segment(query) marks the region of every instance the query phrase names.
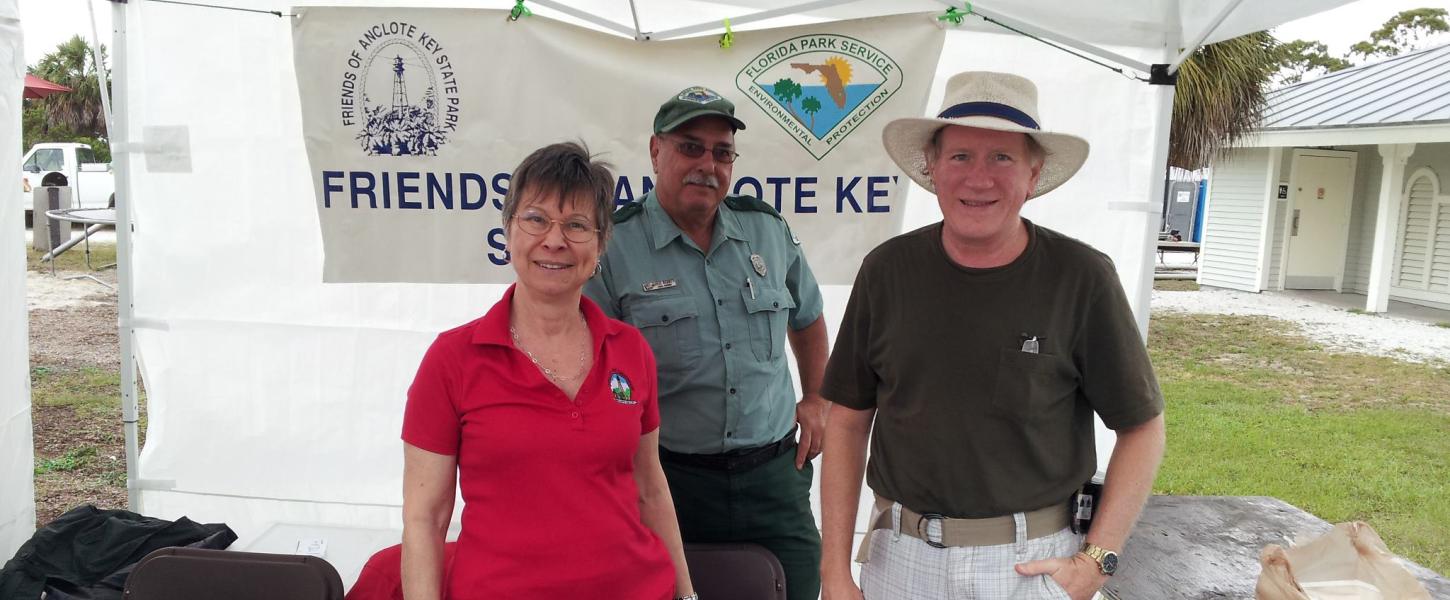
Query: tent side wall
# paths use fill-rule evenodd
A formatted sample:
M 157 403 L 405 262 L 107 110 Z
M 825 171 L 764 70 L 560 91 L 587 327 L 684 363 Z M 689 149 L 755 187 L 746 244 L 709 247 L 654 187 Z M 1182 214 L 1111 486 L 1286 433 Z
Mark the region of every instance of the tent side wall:
M 28 322 L 25 291 L 26 265 L 23 255 L 24 225 L 21 211 L 12 208 L 24 201 L 19 186 L 12 184 L 19 179 L 22 93 L 25 70 L 20 24 L 15 0 L 0 0 L 0 116 L 0 139 L 12 141 L 0 145 L 0 163 L 9 174 L 1 179 L 7 183 L 0 186 L 0 248 L 10 248 L 0 255 L 0 556 L 8 557 L 33 534 L 35 522 L 32 431 L 28 359 Z
M 136 337 L 147 393 L 147 438 L 140 462 L 138 505 L 150 516 L 226 522 L 244 538 L 260 536 L 270 522 L 318 523 L 393 529 L 399 526 L 402 403 L 420 356 L 437 332 L 475 318 L 497 299 L 503 288 L 487 285 L 322 283 L 323 251 L 304 147 L 289 23 L 271 17 L 237 21 L 233 15 L 147 3 L 125 4 L 128 89 L 124 121 L 143 143 L 164 128 L 185 128 L 188 171 L 161 170 L 150 152 L 136 158 L 132 171 Z M 1148 198 L 1154 176 L 1163 172 L 1142 149 L 1156 134 L 1157 90 L 1015 35 L 966 31 L 951 34 L 927 106 L 939 107 L 947 78 L 956 71 L 1005 66 L 1053 73 L 1040 79 L 1042 111 L 1054 125 L 1091 139 L 1094 149 L 1082 171 L 1054 194 L 1032 201 L 1029 218 L 1100 248 L 1118 264 L 1128 298 L 1138 298 L 1137 274 L 1150 256 L 1147 229 L 1153 216 L 1126 199 Z M 643 160 L 647 131 L 644 118 L 636 126 L 611 122 L 586 128 L 579 134 L 620 160 Z M 908 228 L 940 219 L 936 201 L 917 189 L 906 202 Z M 848 286 L 825 286 L 827 323 L 833 328 L 846 301 Z M 147 94 L 173 73 L 188 73 L 188 94 Z M 739 140 L 766 153 L 768 128 L 751 128 Z M 1127 48 L 1125 52 L 1159 57 L 1161 48 Z M 1094 89 L 1090 102 L 1079 97 L 1081 89 Z M 932 22 L 923 18 L 923 32 L 935 33 Z
M 1234 150 L 1214 164 L 1205 211 L 1205 222 L 1198 280 L 1199 284 L 1253 292 L 1260 291 L 1260 276 L 1264 265 L 1261 250 L 1266 228 L 1267 193 L 1277 187 L 1276 153 L 1266 147 Z

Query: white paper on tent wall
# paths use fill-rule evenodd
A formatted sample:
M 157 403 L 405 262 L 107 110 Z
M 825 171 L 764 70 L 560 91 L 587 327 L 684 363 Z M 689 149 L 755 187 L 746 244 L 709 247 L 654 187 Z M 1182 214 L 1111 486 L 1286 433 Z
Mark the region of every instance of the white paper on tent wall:
M 161 173 L 187 173 L 191 171 L 191 160 L 189 130 L 188 126 L 159 126 L 149 125 L 142 128 L 143 142 L 130 144 L 142 152 L 145 168 L 148 172 Z

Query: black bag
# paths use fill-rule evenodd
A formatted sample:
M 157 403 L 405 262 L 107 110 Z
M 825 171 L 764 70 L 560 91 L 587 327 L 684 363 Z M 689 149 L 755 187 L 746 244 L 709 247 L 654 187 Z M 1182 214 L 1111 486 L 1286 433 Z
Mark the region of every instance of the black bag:
M 131 570 L 144 556 L 160 548 L 180 546 L 223 550 L 238 538 L 226 524 L 200 524 L 183 517 L 174 522 L 143 516 L 126 510 L 101 510 L 91 505 L 83 505 L 67 512 L 37 531 L 0 570 L 0 598 L 8 600 L 38 600 L 44 591 L 48 600 L 122 600 L 125 581 Z

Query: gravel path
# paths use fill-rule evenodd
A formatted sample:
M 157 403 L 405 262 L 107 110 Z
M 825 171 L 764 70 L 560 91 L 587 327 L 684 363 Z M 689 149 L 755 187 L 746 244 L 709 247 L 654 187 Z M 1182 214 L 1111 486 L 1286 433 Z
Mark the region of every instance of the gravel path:
M 1330 349 L 1396 358 L 1416 362 L 1450 362 L 1450 329 L 1422 322 L 1385 315 L 1356 314 L 1332 306 L 1274 293 L 1255 294 L 1212 288 L 1203 288 L 1197 292 L 1152 291 L 1151 310 L 1205 314 L 1262 315 L 1289 321 L 1300 325 L 1306 337 Z

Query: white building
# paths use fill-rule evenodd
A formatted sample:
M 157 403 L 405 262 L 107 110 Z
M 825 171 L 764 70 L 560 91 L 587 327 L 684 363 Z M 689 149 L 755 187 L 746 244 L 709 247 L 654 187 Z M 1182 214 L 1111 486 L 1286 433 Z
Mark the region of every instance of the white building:
M 1214 163 L 1208 194 L 1199 284 L 1249 291 L 1315 289 L 1364 294 L 1366 312 L 1386 312 L 1389 299 L 1450 310 L 1450 194 L 1441 186 L 1450 186 L 1450 150 L 1450 44 L 1335 73 L 1271 92 L 1262 130 Z

